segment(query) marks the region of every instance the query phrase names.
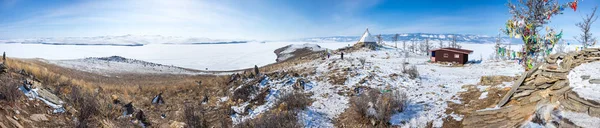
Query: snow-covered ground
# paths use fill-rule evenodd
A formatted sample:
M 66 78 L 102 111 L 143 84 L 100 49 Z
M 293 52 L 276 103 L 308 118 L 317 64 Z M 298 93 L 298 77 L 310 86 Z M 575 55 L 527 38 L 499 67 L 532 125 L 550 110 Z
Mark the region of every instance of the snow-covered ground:
M 305 92 L 312 93 L 315 100 L 308 108 L 307 112 L 301 113 L 302 118 L 318 119 L 307 122 L 312 126 L 325 127 L 329 127 L 333 126 L 332 121 L 345 111 L 350 105 L 349 96 L 339 94 L 338 92 L 344 91 L 360 86 L 365 86 L 379 90 L 389 90 L 404 92 L 407 94 L 409 100 L 408 107 L 405 112 L 394 114 L 390 123 L 407 127 L 424 127 L 429 122 L 433 122 L 435 127 L 441 127 L 443 124 L 443 119 L 449 116 L 456 117 L 453 119 L 461 119 L 463 115 L 451 114 L 445 114 L 449 102 L 461 102 L 455 96 L 459 91 L 467 91 L 460 88 L 464 85 L 477 84 L 480 80 L 481 76 L 490 75 L 497 75 L 514 76 L 520 74 L 523 70 L 521 66 L 511 61 L 485 61 L 480 64 L 469 65 L 462 67 L 451 67 L 443 65 L 427 63 L 429 57 L 411 55 L 406 61 L 411 65 L 416 65 L 420 75 L 420 79 L 409 79 L 407 75 L 402 73 L 402 65 L 405 60 L 404 55 L 392 48 L 385 48 L 377 51 L 361 51 L 344 54 L 344 61 L 339 54 L 334 54 L 331 58 L 324 60 L 317 60 L 307 63 L 296 65 L 291 69 L 305 70 L 315 69 L 314 74 L 304 79 L 311 81 L 311 88 L 305 90 Z M 333 74 L 341 75 L 348 78 L 343 85 L 335 85 L 331 83 L 329 76 Z M 336 74 L 345 69 L 347 74 Z M 360 60 L 365 59 L 364 68 Z M 362 79 L 367 79 L 367 82 L 361 83 Z M 237 117 L 234 121 L 240 118 L 248 119 L 245 117 Z M 280 84 L 274 84 L 273 86 L 279 87 Z M 277 88 L 278 91 L 283 89 Z
M 200 74 L 201 72 L 185 69 L 178 67 L 158 64 L 142 61 L 131 59 L 124 58 L 117 56 L 113 56 L 109 57 L 95 58 L 91 58 L 68 60 L 50 60 L 46 61 L 46 62 L 64 67 L 103 75 L 108 76 L 112 74 L 127 73 L 154 74 Z
M 585 99 L 592 100 L 598 102 L 600 102 L 600 94 L 600 84 L 596 84 L 590 83 L 590 80 L 595 80 L 593 79 L 600 81 L 600 62 L 590 62 L 592 63 L 588 63 L 580 64 L 582 65 L 576 67 L 570 71 L 568 77 L 569 81 L 569 85 L 574 88 L 572 90 L 578 94 L 581 97 Z M 590 78 L 585 79 L 584 80 L 583 76 L 587 76 Z

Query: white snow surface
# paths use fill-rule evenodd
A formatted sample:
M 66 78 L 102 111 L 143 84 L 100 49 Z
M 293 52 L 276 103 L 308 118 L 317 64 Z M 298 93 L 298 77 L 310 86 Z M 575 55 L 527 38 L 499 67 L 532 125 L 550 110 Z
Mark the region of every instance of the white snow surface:
M 562 111 L 561 114 L 564 118 L 568 119 L 576 125 L 585 128 L 591 128 L 600 126 L 600 118 L 596 117 L 593 117 L 586 113 L 581 113 L 566 111 Z
M 589 63 L 585 63 L 578 66 L 571 70 L 568 75 L 569 83 L 569 85 L 574 88 L 572 90 L 578 94 L 582 98 L 595 101 L 600 102 L 600 89 L 600 84 L 591 84 L 588 80 L 595 79 L 600 79 L 600 62 L 593 62 Z M 584 75 L 589 75 L 590 79 L 584 80 L 580 77 Z

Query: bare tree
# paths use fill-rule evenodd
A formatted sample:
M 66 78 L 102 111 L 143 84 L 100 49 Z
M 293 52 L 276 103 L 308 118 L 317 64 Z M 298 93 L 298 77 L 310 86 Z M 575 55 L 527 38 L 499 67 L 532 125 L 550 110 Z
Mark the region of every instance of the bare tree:
M 453 41 L 449 42 L 449 44 L 450 42 L 449 47 L 454 48 L 462 48 L 460 47 L 462 46 L 458 45 L 456 37 L 458 36 L 456 34 L 452 36 L 452 40 Z
M 500 55 L 499 54 L 501 53 L 499 53 L 501 46 L 500 48 L 501 42 L 502 41 L 499 33 L 496 40 L 496 43 L 494 47 L 495 50 L 493 55 L 493 59 L 498 59 Z
M 404 40 L 403 43 L 403 50 L 406 51 L 407 50 L 406 47 L 406 40 Z
M 580 28 L 580 29 L 583 33 L 578 37 L 576 35 L 575 39 L 576 39 L 581 43 L 582 43 L 584 48 L 586 48 L 589 46 L 593 46 L 597 40 L 595 39 L 597 38 L 593 37 L 591 32 L 590 31 L 591 26 L 598 18 L 595 14 L 596 11 L 598 7 L 597 6 L 593 8 L 591 15 L 589 14 L 588 14 L 584 17 L 582 17 L 583 21 L 576 24 L 576 26 Z M 589 44 L 592 43 L 594 43 L 593 44 Z
M 430 54 L 429 50 L 431 49 L 431 46 L 429 42 L 429 38 L 426 38 L 425 42 L 424 46 L 425 44 L 425 49 L 426 55 L 429 55 Z
M 399 34 L 395 34 L 393 37 L 393 38 L 395 45 L 396 50 L 398 47 L 397 48 L 397 43 L 399 36 Z
M 381 34 L 377 34 L 379 35 L 376 35 L 376 37 L 378 41 L 379 44 L 383 44 L 382 40 L 383 41 L 382 35 L 381 37 Z
M 440 38 L 439 43 L 439 48 L 444 48 L 444 45 L 442 40 Z
M 565 41 L 563 40 L 561 40 L 561 43 L 559 43 L 557 48 L 555 49 L 556 53 L 564 53 L 565 51 L 566 46 L 565 45 Z
M 541 58 L 537 57 L 541 54 L 546 54 L 546 52 L 554 47 L 554 45 L 549 45 L 544 43 L 546 39 L 554 42 L 560 39 L 560 36 L 556 36 L 552 30 L 546 34 L 541 34 L 539 29 L 549 22 L 552 16 L 560 14 L 564 11 L 563 7 L 571 7 L 576 10 L 577 1 L 568 3 L 564 5 L 559 5 L 557 0 L 516 0 L 518 2 L 513 2 L 514 0 L 510 0 L 507 5 L 512 16 L 507 22 L 504 33 L 512 37 L 521 37 L 525 45 L 522 52 L 527 54 L 522 56 L 523 65 L 527 71 L 528 70 L 534 67 Z

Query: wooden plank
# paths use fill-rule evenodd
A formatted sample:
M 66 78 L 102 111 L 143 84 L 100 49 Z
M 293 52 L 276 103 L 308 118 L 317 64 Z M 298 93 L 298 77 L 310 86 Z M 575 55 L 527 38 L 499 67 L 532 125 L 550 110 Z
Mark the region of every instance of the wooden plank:
M 536 66 L 531 70 L 525 73 L 516 81 L 515 82 L 511 88 L 511 89 L 502 99 L 497 105 L 497 106 L 501 107 L 505 105 L 510 99 L 512 96 L 516 91 L 523 83 L 526 78 L 530 76 L 533 72 L 537 71 L 540 66 L 544 64 L 540 64 Z

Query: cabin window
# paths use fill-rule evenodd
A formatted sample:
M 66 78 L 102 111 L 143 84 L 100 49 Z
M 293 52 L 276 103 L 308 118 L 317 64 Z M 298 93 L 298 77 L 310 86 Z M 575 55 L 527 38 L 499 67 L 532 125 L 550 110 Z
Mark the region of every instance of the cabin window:
M 448 53 L 444 53 L 443 57 L 446 58 L 448 58 L 449 54 L 448 56 Z
M 459 58 L 460 57 L 459 54 L 454 54 L 454 58 Z

